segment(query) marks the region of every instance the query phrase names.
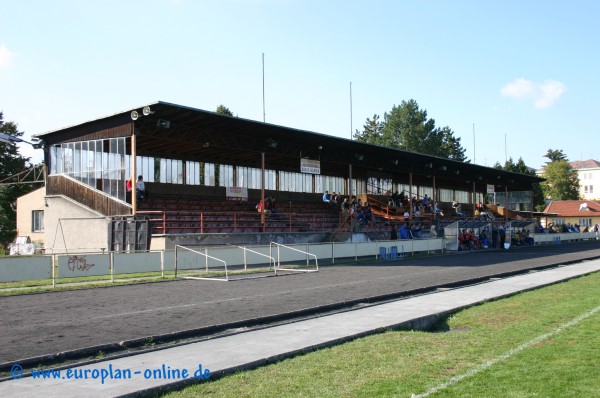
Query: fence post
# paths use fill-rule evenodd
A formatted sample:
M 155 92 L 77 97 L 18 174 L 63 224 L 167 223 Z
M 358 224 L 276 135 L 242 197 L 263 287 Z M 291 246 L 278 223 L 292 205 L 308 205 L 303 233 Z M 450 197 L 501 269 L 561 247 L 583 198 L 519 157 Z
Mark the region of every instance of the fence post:
M 111 274 L 111 283 L 114 283 L 114 257 L 113 252 L 109 251 L 108 250 L 109 262 L 109 266 Z

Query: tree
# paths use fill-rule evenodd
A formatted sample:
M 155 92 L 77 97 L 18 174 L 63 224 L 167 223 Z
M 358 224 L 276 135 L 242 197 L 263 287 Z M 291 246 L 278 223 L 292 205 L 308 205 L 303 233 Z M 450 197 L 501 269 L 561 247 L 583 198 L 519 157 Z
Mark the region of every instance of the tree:
M 497 162 L 493 167 L 498 169 L 527 175 L 536 176 L 535 170 L 527 166 L 521 157 L 515 164 L 511 156 L 508 161 L 505 162 L 504 167 Z M 545 206 L 544 193 L 543 193 L 541 184 L 536 183 L 532 185 L 533 204 L 535 211 L 542 211 Z
M 372 119 L 366 119 L 363 132 L 356 131 L 354 136 L 358 141 L 415 152 L 466 162 L 465 149 L 461 146 L 459 137 L 455 137 L 453 131 L 447 126 L 441 129 L 435 127 L 435 120 L 427 117 L 427 111 L 420 109 L 416 101 L 412 99 L 408 101 L 402 101 L 400 106 L 394 105 L 391 111 L 384 114 L 384 120 L 380 123 L 378 115 L 374 115 Z
M 580 200 L 579 189 L 579 179 L 576 170 L 574 170 L 566 160 L 557 160 L 549 163 L 545 166 L 543 176 L 547 180 L 541 184 L 545 197 L 555 200 Z
M 562 150 L 555 150 L 549 149 L 544 157 L 548 158 L 551 162 L 563 160 L 568 160 L 567 157 Z
M 218 106 L 216 110 L 216 113 L 224 115 L 233 117 L 234 116 L 230 109 L 225 106 L 221 104 L 221 105 Z
M 30 184 L 12 185 L 0 185 L 0 245 L 6 247 L 9 243 L 13 241 L 16 235 L 16 199 L 36 188 Z M 0 182 L 24 170 L 28 167 L 29 158 L 25 158 L 18 153 L 18 146 L 6 143 L 0 143 Z M 24 134 L 18 131 L 17 126 L 14 122 L 3 122 L 3 112 L 0 112 L 0 132 L 6 134 L 16 137 L 20 137 Z
M 363 126 L 363 132 L 356 130 L 354 135 L 354 139 L 361 142 L 366 142 L 368 143 L 382 145 L 382 134 L 383 122 L 379 120 L 381 116 L 374 114 L 372 119 L 367 118 L 366 122 Z

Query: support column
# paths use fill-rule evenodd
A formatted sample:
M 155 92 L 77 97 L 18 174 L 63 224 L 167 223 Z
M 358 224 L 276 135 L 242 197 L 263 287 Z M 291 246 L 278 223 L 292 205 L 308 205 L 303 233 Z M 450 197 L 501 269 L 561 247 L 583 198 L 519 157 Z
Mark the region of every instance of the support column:
M 259 203 L 262 203 L 261 208 L 261 216 L 262 232 L 266 232 L 266 226 L 265 207 L 266 203 L 265 202 L 265 188 L 264 190 L 265 184 L 265 153 L 261 151 L 261 202 Z
M 137 180 L 136 173 L 136 158 L 137 154 L 136 145 L 135 122 L 132 122 L 131 150 L 131 174 L 132 190 L 131 194 L 132 214 L 136 216 L 137 210 L 137 193 L 136 184 Z
M 414 204 L 412 200 L 413 198 L 412 187 L 413 189 L 413 176 L 411 171 L 409 174 L 409 220 L 412 220 L 413 218 L 413 206 Z
M 352 174 L 352 164 L 349 164 L 349 169 L 348 188 L 348 192 L 349 200 L 350 202 L 353 195 L 352 184 L 353 179 Z
M 477 197 L 476 190 L 476 186 L 475 182 L 473 182 L 472 187 L 472 197 L 473 205 L 472 203 L 473 218 L 475 218 L 476 202 Z

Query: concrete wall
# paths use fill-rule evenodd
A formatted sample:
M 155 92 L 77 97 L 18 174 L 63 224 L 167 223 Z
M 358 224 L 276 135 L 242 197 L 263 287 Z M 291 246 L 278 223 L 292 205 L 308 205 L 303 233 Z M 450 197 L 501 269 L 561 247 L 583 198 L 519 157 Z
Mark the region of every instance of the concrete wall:
M 43 246 L 45 239 L 45 231 L 36 232 L 32 231 L 32 211 L 36 210 L 40 210 L 44 211 L 44 225 L 47 211 L 44 200 L 45 192 L 45 187 L 43 187 L 24 195 L 17 199 L 17 236 L 29 236 L 32 242 L 40 243 Z
M 70 252 L 71 253 L 100 252 L 108 248 L 108 226 L 109 222 L 107 218 L 72 200 L 63 196 L 47 196 L 47 205 L 45 213 L 45 232 L 46 254 Z

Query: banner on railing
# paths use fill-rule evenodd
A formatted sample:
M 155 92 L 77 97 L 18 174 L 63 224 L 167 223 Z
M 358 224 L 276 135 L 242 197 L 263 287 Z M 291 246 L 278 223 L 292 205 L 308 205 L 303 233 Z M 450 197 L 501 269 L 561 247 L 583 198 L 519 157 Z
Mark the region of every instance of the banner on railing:
M 227 187 L 226 194 L 226 198 L 227 200 L 248 201 L 248 189 L 245 187 Z
M 320 161 L 316 160 L 304 159 L 300 159 L 301 161 L 301 172 L 303 173 L 316 174 L 320 174 Z

